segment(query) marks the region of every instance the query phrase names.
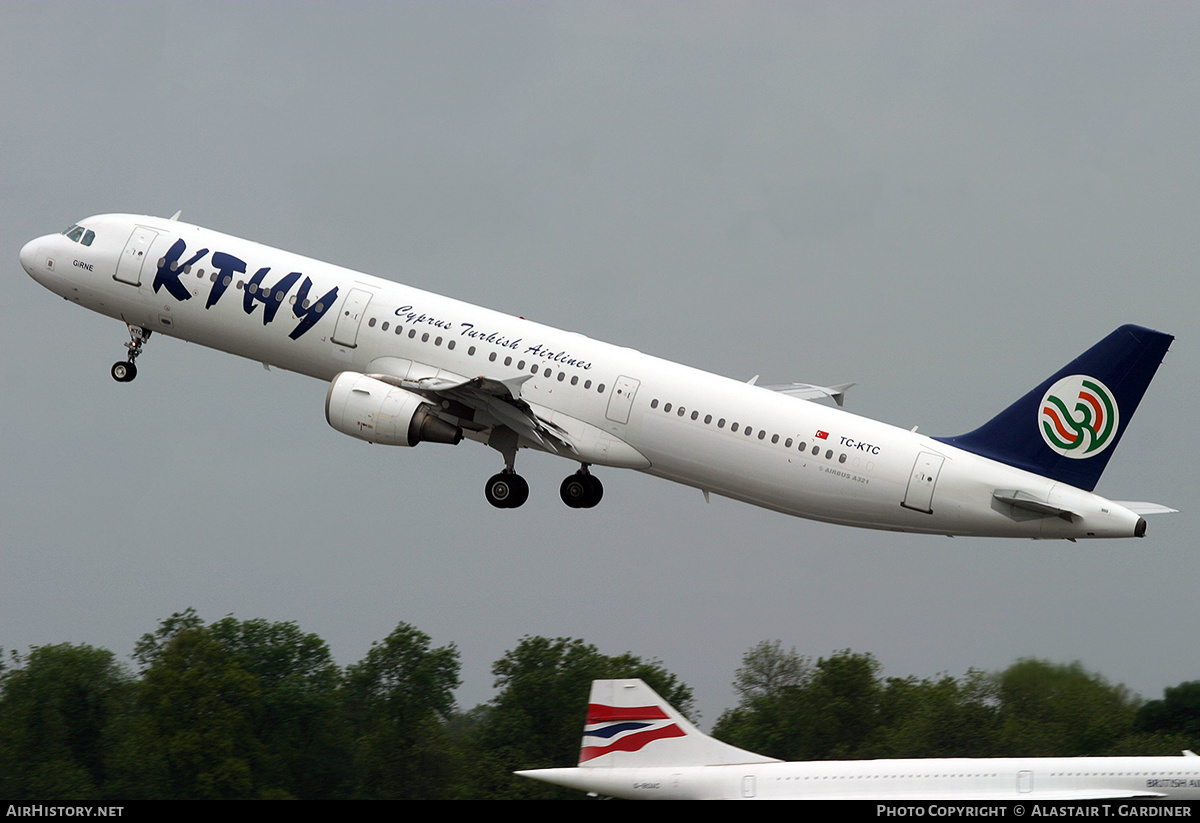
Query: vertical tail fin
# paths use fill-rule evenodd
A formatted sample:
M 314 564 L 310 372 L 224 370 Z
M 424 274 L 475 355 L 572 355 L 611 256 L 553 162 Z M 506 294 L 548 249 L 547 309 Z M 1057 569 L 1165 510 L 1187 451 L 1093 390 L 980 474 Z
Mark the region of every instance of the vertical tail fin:
M 593 681 L 579 759 L 580 768 L 607 767 L 690 766 L 771 762 L 776 760 L 730 746 L 702 733 L 640 679 Z
M 1133 325 L 1120 327 L 978 429 L 958 437 L 936 438 L 958 448 L 1089 491 L 1093 490 L 1170 345 L 1174 336 Z

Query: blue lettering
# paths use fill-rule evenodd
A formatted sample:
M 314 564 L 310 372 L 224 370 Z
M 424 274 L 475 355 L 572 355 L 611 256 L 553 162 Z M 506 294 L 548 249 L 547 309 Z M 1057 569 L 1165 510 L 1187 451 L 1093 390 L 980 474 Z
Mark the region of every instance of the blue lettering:
M 262 289 L 262 282 L 270 267 L 263 267 L 255 274 L 246 285 L 243 301 L 243 309 L 248 314 L 253 314 L 256 302 L 260 302 L 264 305 L 263 322 L 264 326 L 270 323 L 274 318 L 283 299 L 287 292 L 300 276 L 300 272 L 293 272 L 283 277 L 272 287 L 268 289 Z
M 208 249 L 202 249 L 198 252 L 186 263 L 181 266 L 178 262 L 187 246 L 182 239 L 178 239 L 167 252 L 158 266 L 153 285 L 153 292 L 158 293 L 160 289 L 165 287 L 170 294 L 178 300 L 183 301 L 188 299 L 192 296 L 180 279 L 180 273 L 208 253 Z
M 294 317 L 300 318 L 300 322 L 289 336 L 293 340 L 297 339 L 309 330 L 324 314 L 330 310 L 338 295 L 338 290 L 336 286 L 315 303 L 309 304 L 308 293 L 313 284 L 306 275 L 297 293 L 296 301 L 293 306 Z
M 207 299 L 205 309 L 210 308 L 218 302 L 233 279 L 234 274 L 246 273 L 246 263 L 238 258 L 223 252 L 213 252 L 212 263 L 217 269 L 213 286 Z

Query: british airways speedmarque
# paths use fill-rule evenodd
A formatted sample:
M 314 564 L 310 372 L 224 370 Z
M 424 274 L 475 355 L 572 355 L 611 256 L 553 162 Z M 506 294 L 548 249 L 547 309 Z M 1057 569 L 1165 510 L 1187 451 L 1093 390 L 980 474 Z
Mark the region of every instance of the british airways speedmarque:
M 727 378 L 182 222 L 176 219 L 108 213 L 29 242 L 20 252 L 21 265 L 37 282 L 74 303 L 122 321 L 129 327 L 128 355 L 111 366 L 114 379 L 127 383 L 137 375 L 136 363 L 153 333 L 172 336 L 327 381 L 326 418 L 334 429 L 367 442 L 410 447 L 425 442 L 457 445 L 464 437 L 489 445 L 503 457 L 503 469 L 485 483 L 487 501 L 501 509 L 524 504 L 530 488 L 514 467 L 521 448 L 547 452 L 579 464 L 560 486 L 561 499 L 572 508 L 591 508 L 604 493 L 594 467 L 633 469 L 779 512 L 843 525 L 934 534 L 1067 539 L 1144 536 L 1146 515 L 1174 510 L 1152 503 L 1113 502 L 1092 492 L 1173 338 L 1132 324 L 1119 328 L 981 427 L 960 437 L 934 438 L 850 414 L 839 408 L 849 384 L 760 386 Z

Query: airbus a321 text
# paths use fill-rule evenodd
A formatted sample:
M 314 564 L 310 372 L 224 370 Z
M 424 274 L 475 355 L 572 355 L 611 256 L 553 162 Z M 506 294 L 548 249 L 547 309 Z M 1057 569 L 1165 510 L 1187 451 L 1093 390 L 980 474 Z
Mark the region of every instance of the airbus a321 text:
M 948 758 L 786 762 L 739 749 L 703 734 L 640 679 L 593 681 L 577 767 L 518 771 L 519 775 L 570 788 L 606 796 L 633 799 L 804 799 L 1073 801 L 1132 798 L 1200 799 L 1200 757 L 1187 750 L 1180 756 L 1136 757 Z
M 842 525 L 920 533 L 1039 538 L 1142 537 L 1146 515 L 1172 510 L 1156 504 L 1110 501 L 1092 492 L 1172 340 L 1170 335 L 1131 325 L 1121 327 L 974 432 L 939 439 L 850 414 L 817 399 L 842 400 L 846 386 L 760 386 L 731 379 L 182 222 L 176 219 L 108 213 L 31 241 L 19 252 L 23 268 L 39 283 L 68 300 L 128 324 L 128 356 L 111 367 L 116 381 L 132 381 L 147 340 L 158 332 L 328 381 L 325 416 L 335 430 L 372 443 L 402 446 L 476 439 L 500 452 L 504 468 L 486 482 L 486 498 L 496 508 L 516 508 L 528 498 L 528 483 L 514 470 L 519 449 L 537 449 L 578 463 L 559 490 L 569 507 L 592 508 L 603 495 L 594 467 L 633 469 L 779 512 Z

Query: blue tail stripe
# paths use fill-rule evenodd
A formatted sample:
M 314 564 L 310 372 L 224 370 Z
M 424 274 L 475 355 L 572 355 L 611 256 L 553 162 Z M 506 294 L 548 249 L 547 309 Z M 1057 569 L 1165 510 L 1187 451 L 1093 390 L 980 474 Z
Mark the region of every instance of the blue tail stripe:
M 1172 341 L 1173 336 L 1134 325 L 1125 325 L 1116 330 L 978 429 L 959 436 L 936 439 L 967 451 L 1089 491 L 1093 490 Z M 1043 438 L 1039 427 L 1042 397 L 1060 379 L 1076 374 L 1087 375 L 1106 385 L 1113 394 L 1119 413 L 1119 426 L 1110 444 L 1102 451 L 1085 459 L 1071 459 L 1052 450 Z

